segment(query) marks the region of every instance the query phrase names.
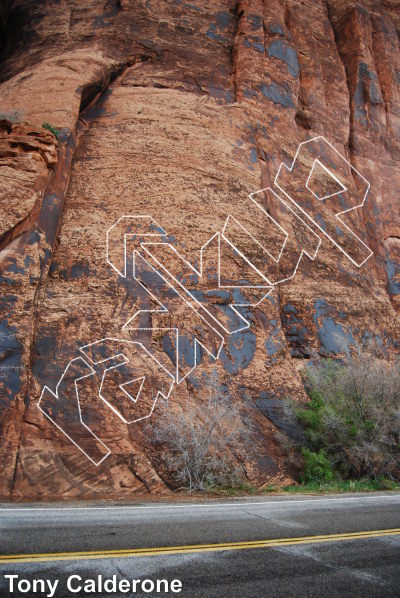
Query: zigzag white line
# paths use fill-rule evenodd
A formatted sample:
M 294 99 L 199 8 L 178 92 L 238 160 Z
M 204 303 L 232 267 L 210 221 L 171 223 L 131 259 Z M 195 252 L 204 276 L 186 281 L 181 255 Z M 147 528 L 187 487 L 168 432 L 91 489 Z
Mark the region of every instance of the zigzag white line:
M 251 201 L 262 211 L 264 216 L 272 221 L 285 235 L 278 258 L 274 257 L 249 231 L 230 214 L 227 217 L 221 233 L 217 231 L 200 249 L 200 269 L 196 268 L 182 256 L 178 252 L 170 242 L 159 242 L 143 241 L 139 244 L 146 254 L 190 297 L 191 303 L 155 268 L 137 251 L 133 251 L 133 277 L 160 307 L 152 310 L 139 310 L 123 325 L 124 330 L 138 314 L 145 311 L 161 313 L 169 311 L 135 276 L 136 259 L 139 255 L 143 261 L 160 276 L 165 283 L 175 290 L 180 297 L 214 332 L 222 340 L 215 355 L 204 346 L 198 339 L 194 337 L 194 366 L 184 377 L 180 378 L 179 371 L 179 330 L 175 328 L 142 328 L 132 329 L 138 332 L 147 331 L 155 332 L 159 331 L 174 332 L 176 336 L 176 370 L 173 375 L 141 342 L 107 337 L 81 347 L 80 350 L 86 358 L 81 357 L 70 360 L 53 393 L 49 387 L 44 387 L 37 405 L 47 418 L 55 424 L 88 459 L 97 466 L 110 454 L 110 450 L 92 431 L 82 420 L 77 382 L 96 373 L 87 360 L 93 361 L 83 350 L 100 343 L 109 340 L 139 345 L 172 379 L 168 394 L 158 390 L 150 414 L 134 421 L 139 421 L 152 415 L 159 394 L 168 400 L 175 382 L 180 384 L 197 366 L 197 347 L 201 346 L 213 359 L 218 359 L 225 341 L 223 335 L 206 320 L 194 307 L 193 303 L 204 309 L 209 317 L 214 320 L 217 326 L 230 335 L 249 328 L 250 324 L 236 308 L 258 306 L 271 292 L 273 287 L 294 277 L 304 253 L 313 261 L 317 256 L 322 240 L 299 215 L 294 212 L 289 205 L 270 188 L 265 188 L 248 195 Z M 291 167 L 286 166 L 282 161 L 275 179 L 274 183 L 290 201 L 296 205 L 314 225 L 358 267 L 364 264 L 373 253 L 367 246 L 343 221 L 339 216 L 363 206 L 371 185 L 322 135 L 299 144 Z M 367 185 L 362 202 L 356 206 L 335 214 L 342 224 L 371 254 L 359 265 L 312 219 L 278 183 L 279 176 L 283 167 L 292 172 L 302 146 L 322 138 L 358 175 Z M 151 252 L 151 245 L 167 244 L 179 257 L 193 273 L 202 278 L 204 273 L 203 268 L 203 252 L 214 238 L 218 238 L 218 289 L 266 289 L 265 295 L 255 303 L 234 303 L 229 306 L 245 324 L 233 332 L 228 331 L 204 306 Z M 273 284 L 256 267 L 226 236 L 226 228 L 231 218 L 266 252 L 275 263 L 279 263 L 290 235 L 277 221 L 273 219 L 255 199 L 256 194 L 268 191 L 273 193 L 283 205 L 303 223 L 318 240 L 318 245 L 313 254 L 302 249 L 292 275 Z M 106 455 L 97 463 L 47 414 L 43 410 L 40 405 L 44 391 L 48 391 L 58 400 L 58 389 L 70 364 L 80 358 L 89 369 L 89 373 L 74 380 L 80 422 L 107 451 Z M 267 284 L 259 285 L 221 285 L 221 257 L 220 242 L 221 236 Z M 124 233 L 123 240 L 124 259 L 123 272 L 109 259 L 109 234 L 124 219 L 148 219 L 157 227 L 158 232 L 141 234 L 137 236 L 162 238 L 167 236 L 165 230 L 149 215 L 130 216 L 124 214 L 106 231 L 106 262 L 124 279 L 127 275 L 127 239 L 136 233 Z M 104 369 L 99 396 L 126 424 L 133 423 L 126 420 L 102 395 L 103 382 L 107 371 L 130 362 L 122 352 L 116 355 L 92 363 L 97 365 L 119 357 L 123 358 L 125 362 Z M 119 385 L 131 401 L 136 402 L 143 387 L 143 382 L 135 400 L 123 387 L 131 381 Z M 343 184 L 318 160 L 314 160 L 313 169 L 317 162 L 346 190 Z M 306 184 L 307 189 L 313 171 L 311 171 Z
M 85 345 L 80 348 L 80 352 L 95 365 L 101 364 L 116 358 L 121 357 L 126 361 L 123 362 L 104 369 L 99 391 L 99 396 L 121 420 L 128 424 L 146 419 L 152 415 L 159 393 L 166 401 L 172 392 L 173 384 L 172 382 L 167 395 L 160 391 L 158 391 L 150 413 L 146 416 L 130 421 L 126 420 L 113 405 L 109 403 L 105 397 L 101 394 L 106 372 L 125 364 L 129 363 L 129 360 L 124 353 L 119 353 L 101 360 L 93 361 L 90 356 L 84 350 L 99 344 L 105 341 L 113 341 L 120 342 L 131 345 L 139 345 L 150 358 L 154 361 L 174 380 L 174 378 L 161 362 L 152 354 L 148 350 L 141 341 L 132 341 L 110 337 L 106 337 L 91 343 Z M 129 380 L 118 386 L 126 393 L 132 402 L 137 402 L 125 389 L 121 388 L 133 380 Z
M 363 206 L 370 188 L 370 184 L 360 172 L 324 137 L 322 136 L 318 136 L 316 137 L 301 143 L 299 145 L 292 163 L 292 167 L 288 167 L 283 161 L 279 167 L 278 172 L 274 180 L 274 184 L 284 193 L 286 197 L 300 209 L 313 223 L 338 249 L 344 253 L 349 260 L 357 267 L 359 268 L 374 254 L 371 250 L 340 217 L 340 216 Z M 357 240 L 368 250 L 369 255 L 359 264 L 349 255 L 346 252 L 331 236 L 327 234 L 319 224 L 312 218 L 308 214 L 279 184 L 278 181 L 282 168 L 284 168 L 290 172 L 292 172 L 301 149 L 301 147 L 319 139 L 323 139 L 331 148 L 339 156 L 348 164 L 351 169 L 355 171 L 360 178 L 366 183 L 367 187 L 362 200 L 360 204 L 338 213 L 334 215 L 348 231 L 357 238 Z M 341 182 L 325 167 L 323 168 L 343 186 Z
M 82 418 L 77 382 L 83 379 L 92 376 L 96 371 L 88 364 L 86 360 L 81 357 L 78 357 L 71 360 L 67 365 L 63 373 L 56 386 L 55 393 L 48 386 L 44 386 L 40 397 L 37 406 L 46 417 L 86 456 L 95 466 L 99 465 L 108 457 L 111 452 L 109 448 L 104 444 L 84 422 Z M 59 386 L 61 383 L 70 364 L 78 360 L 83 360 L 86 365 L 91 371 L 91 372 L 74 380 L 75 389 L 78 409 L 79 417 L 81 423 L 107 451 L 107 452 L 100 461 L 96 462 L 67 434 L 41 407 L 40 405 L 43 395 L 46 390 L 50 392 L 59 401 L 58 390 Z

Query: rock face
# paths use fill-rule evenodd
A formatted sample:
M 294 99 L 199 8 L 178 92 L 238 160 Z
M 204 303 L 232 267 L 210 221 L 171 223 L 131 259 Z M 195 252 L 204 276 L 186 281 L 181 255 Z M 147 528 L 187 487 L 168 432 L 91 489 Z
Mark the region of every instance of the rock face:
M 388 357 L 399 351 L 400 261 L 400 0 L 354 2 L 347 0 L 288 0 L 152 1 L 4 0 L 0 2 L 0 232 L 1 318 L 0 326 L 1 498 L 13 500 L 93 498 L 126 498 L 134 494 L 170 492 L 158 458 L 145 433 L 157 383 L 173 404 L 204 400 L 204 381 L 217 369 L 221 386 L 253 417 L 259 438 L 258 455 L 246 464 L 250 481 L 259 485 L 291 480 L 293 474 L 273 433 L 287 427 L 281 407 L 282 398 L 306 399 L 300 372 L 314 350 L 323 355 L 339 355 L 371 341 Z M 285 167 L 274 181 L 282 162 L 291 167 L 300 143 L 323 136 L 346 161 L 320 140 L 304 147 L 290 177 Z M 364 205 L 342 219 L 352 232 L 329 215 L 355 207 L 364 196 L 365 179 L 371 184 Z M 314 195 L 313 208 L 301 177 L 316 167 L 307 182 Z M 41 125 L 46 122 L 60 131 L 58 139 Z M 202 246 L 204 271 L 195 273 L 190 264 L 199 268 Z M 134 398 L 142 387 L 141 400 L 130 404 L 127 392 Z M 178 354 L 177 384 L 171 375 Z M 324 163 L 338 179 L 327 178 Z M 136 276 L 132 276 L 132 254 L 134 247 Z M 141 246 L 143 239 L 164 245 Z M 194 336 L 204 345 L 196 353 Z M 248 193 L 271 188 L 257 195 L 251 200 Z M 106 231 L 119 222 L 110 232 L 106 254 Z M 285 193 L 298 199 L 296 208 Z M 346 205 L 346 189 L 354 202 Z

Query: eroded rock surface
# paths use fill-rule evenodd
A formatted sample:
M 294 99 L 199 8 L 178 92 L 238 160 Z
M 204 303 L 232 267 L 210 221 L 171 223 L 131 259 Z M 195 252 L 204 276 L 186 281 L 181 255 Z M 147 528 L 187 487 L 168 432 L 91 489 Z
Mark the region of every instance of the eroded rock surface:
M 0 32 L 4 32 L 0 92 L 0 260 L 2 289 L 0 333 L 1 495 L 6 499 L 121 498 L 148 492 L 168 492 L 169 481 L 146 435 L 146 420 L 127 425 L 98 396 L 101 372 L 81 383 L 82 418 L 112 453 L 97 467 L 36 407 L 44 385 L 54 391 L 68 363 L 79 356 L 84 345 L 109 337 L 132 341 L 135 327 L 179 327 L 188 344 L 185 367 L 191 366 L 190 311 L 167 287 L 162 298 L 169 301 L 174 315 L 143 313 L 130 325 L 123 327 L 138 310 L 153 306 L 133 276 L 121 277 L 106 261 L 106 231 L 124 215 L 149 215 L 167 233 L 169 242 L 192 264 L 198 264 L 200 248 L 223 227 L 229 213 L 273 249 L 283 242 L 283 234 L 255 208 L 247 194 L 269 187 L 280 193 L 273 182 L 282 162 L 291 165 L 300 143 L 322 135 L 372 184 L 364 205 L 347 223 L 374 255 L 360 268 L 293 207 L 294 215 L 270 192 L 259 201 L 295 242 L 288 246 L 288 265 L 302 243 L 312 256 L 318 238 L 322 243 L 314 260 L 304 256 L 294 277 L 280 284 L 256 307 L 243 309 L 251 328 L 228 336 L 216 362 L 204 354 L 201 364 L 172 392 L 170 402 L 203 401 L 202 387 L 214 368 L 227 392 L 253 417 L 260 442 L 257 458 L 245 464 L 250 481 L 260 486 L 292 479 L 293 474 L 273 433 L 287 428 L 279 403 L 283 398 L 306 399 L 300 371 L 314 350 L 323 355 L 339 355 L 371 341 L 389 356 L 399 351 L 400 243 L 399 195 L 400 183 L 400 3 L 339 0 L 156 1 L 47 1 L 11 0 L 0 2 Z M 227 290 L 215 291 L 215 270 L 211 267 L 201 279 L 191 276 L 162 246 L 158 257 L 168 270 L 186 276 L 185 285 L 225 318 L 230 303 L 243 303 L 242 290 L 232 288 L 240 278 L 260 285 L 260 277 L 240 255 L 221 243 Z M 171 337 L 152 331 L 146 341 L 162 365 L 171 362 Z M 261 266 L 266 255 L 243 234 L 243 254 Z M 61 131 L 58 139 L 41 125 L 46 122 Z M 213 245 L 209 245 L 210 264 L 216 262 Z

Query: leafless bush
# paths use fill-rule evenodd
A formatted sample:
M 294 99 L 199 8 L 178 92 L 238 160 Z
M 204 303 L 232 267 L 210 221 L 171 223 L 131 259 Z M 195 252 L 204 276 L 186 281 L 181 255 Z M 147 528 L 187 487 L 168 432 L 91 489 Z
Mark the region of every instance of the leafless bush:
M 13 110 L 6 112 L 0 111 L 0 120 L 6 120 L 14 124 L 20 123 L 22 121 L 23 115 L 21 111 L 17 110 Z
M 292 408 L 303 425 L 309 448 L 315 451 L 323 450 L 329 458 L 333 468 L 346 477 L 387 477 L 400 480 L 400 359 L 388 361 L 367 353 L 358 352 L 355 356 L 348 355 L 344 361 L 332 360 L 316 360 L 307 368 L 306 383 L 311 399 L 309 405 L 304 409 Z
M 235 486 L 244 479 L 244 469 L 240 459 L 254 451 L 254 429 L 251 422 L 222 390 L 215 373 L 209 379 L 207 393 L 200 401 L 182 405 L 173 405 L 168 401 L 158 401 L 152 424 L 147 427 L 151 442 L 157 446 L 169 474 L 177 486 L 193 490 L 205 490 L 214 486 Z

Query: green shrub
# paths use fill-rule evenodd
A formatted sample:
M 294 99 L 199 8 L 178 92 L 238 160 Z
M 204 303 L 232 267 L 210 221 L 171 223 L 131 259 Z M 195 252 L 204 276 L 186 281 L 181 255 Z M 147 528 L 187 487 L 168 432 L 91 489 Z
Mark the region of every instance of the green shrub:
M 304 467 L 302 479 L 302 482 L 306 484 L 315 483 L 323 483 L 330 482 L 334 477 L 334 472 L 330 462 L 322 449 L 317 452 L 314 452 L 303 446 L 302 452 L 304 463 Z
M 345 480 L 386 478 L 400 481 L 400 359 L 387 361 L 365 353 L 348 357 L 344 360 L 321 359 L 313 360 L 306 370 L 305 383 L 311 401 L 304 407 L 300 408 L 295 403 L 290 405 L 291 413 L 301 426 L 304 439 L 296 444 L 292 442 L 291 447 L 295 455 L 302 455 L 304 464 L 304 480 L 309 481 L 328 474 L 328 462 L 333 473 Z
M 58 141 L 60 133 L 60 132 L 61 131 L 52 125 L 46 122 L 42 124 L 42 127 L 48 130 L 55 136 Z

